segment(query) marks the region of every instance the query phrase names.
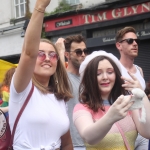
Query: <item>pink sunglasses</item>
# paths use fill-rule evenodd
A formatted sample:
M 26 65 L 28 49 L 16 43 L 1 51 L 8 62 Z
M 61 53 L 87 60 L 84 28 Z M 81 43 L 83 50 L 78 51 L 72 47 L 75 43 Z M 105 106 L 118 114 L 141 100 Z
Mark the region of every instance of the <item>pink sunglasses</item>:
M 58 61 L 59 57 L 57 53 L 55 52 L 50 52 L 48 55 L 48 56 L 50 60 L 56 62 L 54 61 Z M 38 58 L 40 61 L 44 61 L 46 59 L 46 55 L 45 52 L 41 51 L 39 51 L 38 54 Z

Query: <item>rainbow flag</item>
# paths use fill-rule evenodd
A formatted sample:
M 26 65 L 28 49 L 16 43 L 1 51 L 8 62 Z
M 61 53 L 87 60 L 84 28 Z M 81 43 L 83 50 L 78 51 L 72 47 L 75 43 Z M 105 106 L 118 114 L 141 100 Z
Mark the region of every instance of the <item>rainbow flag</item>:
M 8 106 L 9 100 L 9 88 L 5 86 L 3 86 L 1 90 L 2 92 L 2 96 L 3 104 L 2 102 L 1 107 L 5 107 Z
M 0 60 L 0 83 L 3 81 L 5 73 L 6 73 L 6 71 L 13 67 L 17 67 L 17 64 L 15 64 L 5 61 L 1 59 Z

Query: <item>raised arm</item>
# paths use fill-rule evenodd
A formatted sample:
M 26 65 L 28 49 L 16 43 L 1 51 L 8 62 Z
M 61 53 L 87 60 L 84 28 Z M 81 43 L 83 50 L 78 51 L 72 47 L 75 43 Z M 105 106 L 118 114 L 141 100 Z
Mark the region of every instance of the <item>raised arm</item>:
M 26 87 L 31 79 L 34 71 L 36 61 L 38 53 L 40 40 L 42 27 L 44 14 L 45 9 L 48 5 L 50 2 L 50 0 L 37 0 L 35 6 L 32 16 L 27 29 L 26 32 L 24 41 L 21 55 L 18 67 L 17 67 L 14 78 L 14 84 L 15 88 L 18 93 L 23 91 Z

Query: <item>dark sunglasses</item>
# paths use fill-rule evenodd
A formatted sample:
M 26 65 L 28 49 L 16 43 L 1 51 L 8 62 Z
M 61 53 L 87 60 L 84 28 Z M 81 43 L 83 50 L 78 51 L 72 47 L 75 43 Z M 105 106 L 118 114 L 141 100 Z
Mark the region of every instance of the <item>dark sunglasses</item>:
M 59 57 L 57 53 L 55 52 L 50 52 L 48 55 L 49 59 L 54 62 L 58 61 Z M 46 55 L 45 52 L 41 51 L 39 51 L 38 54 L 38 58 L 40 61 L 44 61 L 46 59 Z
M 84 53 L 86 56 L 90 54 L 89 50 L 85 49 L 84 50 L 80 49 L 77 49 L 73 51 L 69 51 L 71 52 L 75 52 L 77 56 L 80 56 Z
M 122 40 L 118 43 L 121 43 L 125 41 L 129 44 L 132 44 L 134 41 L 138 44 L 140 44 L 140 39 L 135 39 L 130 38 Z
M 127 38 L 129 39 L 124 39 L 119 42 L 120 43 L 124 42 L 125 40 L 128 44 L 132 44 L 134 41 L 138 44 L 140 44 L 140 39 Z

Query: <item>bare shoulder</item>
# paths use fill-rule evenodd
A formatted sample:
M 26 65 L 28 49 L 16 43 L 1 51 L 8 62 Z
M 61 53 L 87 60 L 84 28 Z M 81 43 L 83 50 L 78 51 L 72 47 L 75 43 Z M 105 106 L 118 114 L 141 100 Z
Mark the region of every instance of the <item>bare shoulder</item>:
M 141 67 L 137 65 L 136 65 L 142 76 L 143 78 L 144 76 L 143 71 Z

